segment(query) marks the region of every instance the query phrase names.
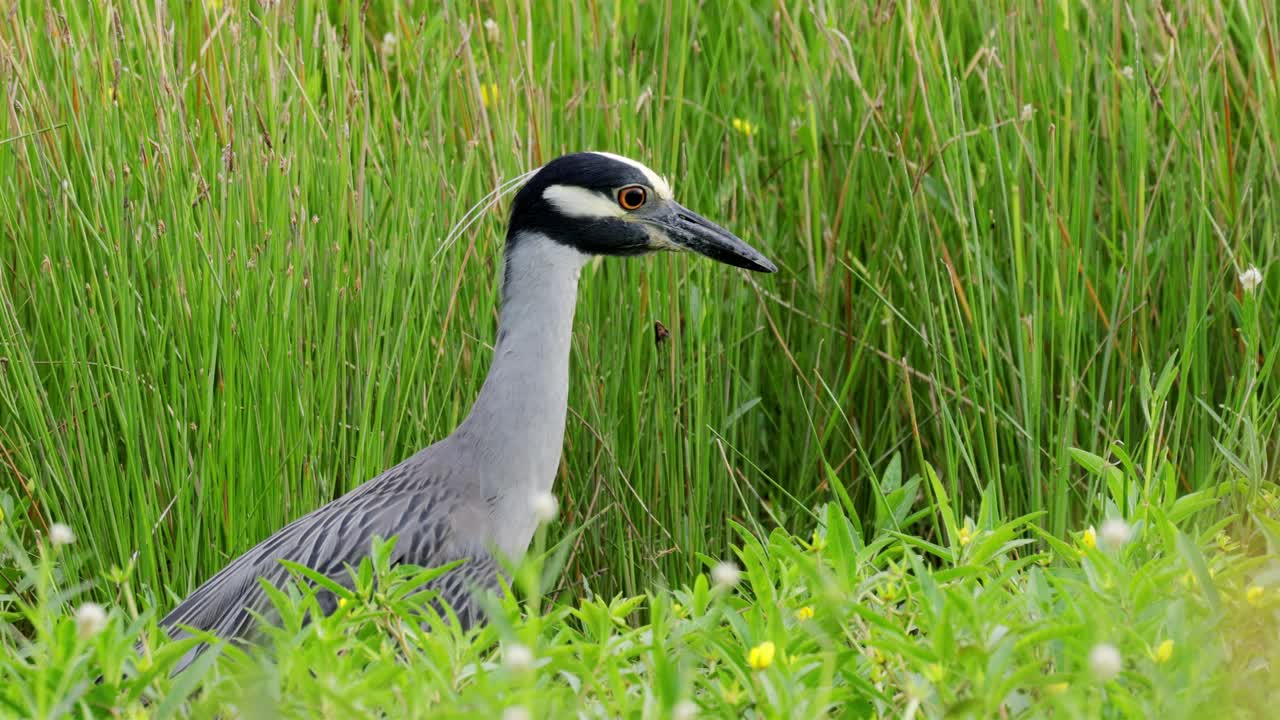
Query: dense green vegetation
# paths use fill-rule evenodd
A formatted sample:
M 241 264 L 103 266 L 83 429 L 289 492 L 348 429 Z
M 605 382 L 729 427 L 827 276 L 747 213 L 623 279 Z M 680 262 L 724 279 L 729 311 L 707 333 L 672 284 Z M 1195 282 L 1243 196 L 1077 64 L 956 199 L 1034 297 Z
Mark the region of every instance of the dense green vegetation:
M 153 4 L 16 1 L 0 29 L 0 537 L 0 714 L 477 715 L 522 706 L 535 716 L 820 715 L 1200 716 L 1205 709 L 1262 716 L 1280 701 L 1280 500 L 1276 472 L 1280 409 L 1275 258 L 1280 254 L 1280 13 L 1266 0 L 1137 2 L 615 3 L 390 3 L 222 2 Z M 507 601 L 484 631 L 420 630 L 405 579 L 379 568 L 335 617 L 300 628 L 305 599 L 283 600 L 277 654 L 238 653 L 170 681 L 163 670 L 184 648 L 155 646 L 140 666 L 129 649 L 156 614 L 261 538 L 449 431 L 465 414 L 488 365 L 506 198 L 462 223 L 496 186 L 564 151 L 608 148 L 666 172 L 682 202 L 731 228 L 780 264 L 780 274 L 753 277 L 687 255 L 595 263 L 583 275 L 558 520 L 518 583 L 526 602 Z M 730 556 L 747 572 L 738 586 L 711 591 L 705 572 Z M 107 608 L 106 630 L 81 612 L 89 601 Z M 54 523 L 69 525 L 76 542 L 53 545 Z

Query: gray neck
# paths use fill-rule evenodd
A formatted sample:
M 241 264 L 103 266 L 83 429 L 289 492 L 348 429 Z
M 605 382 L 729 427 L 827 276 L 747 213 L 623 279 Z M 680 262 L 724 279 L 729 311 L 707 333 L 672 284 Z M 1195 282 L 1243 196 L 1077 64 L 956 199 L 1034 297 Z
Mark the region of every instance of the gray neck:
M 509 502 L 528 516 L 531 496 L 550 491 L 560 463 L 567 409 L 569 357 L 579 275 L 587 256 L 537 233 L 526 233 L 510 242 L 506 255 L 498 337 L 490 370 L 473 408 L 455 435 L 471 444 L 479 474 L 476 479 L 488 496 Z M 526 528 L 512 528 L 514 535 L 525 536 Z M 526 532 L 530 537 L 534 528 L 531 524 Z

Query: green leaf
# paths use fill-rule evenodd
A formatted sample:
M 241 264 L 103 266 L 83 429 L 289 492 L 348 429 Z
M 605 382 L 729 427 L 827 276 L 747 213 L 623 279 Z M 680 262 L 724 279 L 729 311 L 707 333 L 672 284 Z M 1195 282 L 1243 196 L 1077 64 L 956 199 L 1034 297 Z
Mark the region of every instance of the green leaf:
M 1073 447 L 1068 448 L 1069 455 L 1080 465 L 1092 474 L 1099 475 L 1103 474 L 1108 465 L 1104 459 L 1099 456 L 1079 448 Z
M 1178 532 L 1176 541 L 1179 552 L 1196 578 L 1198 586 L 1207 603 L 1214 613 L 1220 612 L 1221 607 L 1220 595 L 1213 581 L 1202 553 L 1192 540 L 1184 533 Z

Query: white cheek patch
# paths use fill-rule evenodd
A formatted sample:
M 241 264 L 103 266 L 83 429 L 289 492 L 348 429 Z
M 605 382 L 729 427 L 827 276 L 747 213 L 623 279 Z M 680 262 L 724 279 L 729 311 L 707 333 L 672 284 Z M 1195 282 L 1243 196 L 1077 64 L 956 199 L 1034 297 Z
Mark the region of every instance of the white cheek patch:
M 672 190 L 666 179 L 662 177 L 646 166 L 639 162 L 623 156 L 605 152 L 594 152 L 596 154 L 630 166 L 641 172 L 646 178 L 649 184 L 659 196 L 660 198 L 670 200 L 673 196 Z
M 543 198 L 562 214 L 570 217 L 583 218 L 617 218 L 625 215 L 626 211 L 610 199 L 596 192 L 581 187 L 566 185 L 552 185 L 543 190 Z

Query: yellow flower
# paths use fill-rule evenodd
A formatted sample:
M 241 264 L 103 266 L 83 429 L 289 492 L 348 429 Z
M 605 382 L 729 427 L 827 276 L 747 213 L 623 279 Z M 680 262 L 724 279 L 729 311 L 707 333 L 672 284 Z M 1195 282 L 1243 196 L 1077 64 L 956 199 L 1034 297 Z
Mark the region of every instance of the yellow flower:
M 973 533 L 970 527 L 967 524 L 960 528 L 958 534 L 958 544 L 963 547 L 970 543 L 973 537 Z
M 348 604 L 348 599 L 344 597 L 340 597 L 338 600 L 337 605 L 338 608 L 345 608 Z
M 1172 639 L 1166 639 L 1159 644 L 1155 649 L 1152 656 L 1156 663 L 1165 663 L 1170 659 L 1173 653 L 1174 645 Z
M 1255 584 L 1256 585 L 1251 585 L 1246 589 L 1245 598 L 1248 604 L 1254 607 L 1260 607 L 1264 593 L 1264 588 Z
M 1085 529 L 1081 537 L 1081 544 L 1090 549 L 1096 549 L 1097 545 L 1097 538 L 1094 526 L 1090 526 Z
M 750 649 L 748 656 L 748 663 L 751 668 L 757 670 L 762 670 L 770 666 L 774 659 L 776 649 L 773 642 L 766 641 Z
M 798 609 L 795 614 L 796 618 L 801 621 L 806 621 L 812 619 L 815 613 L 811 606 L 805 606 Z
M 498 86 L 494 83 L 483 83 L 480 87 L 481 100 L 484 107 L 489 107 L 498 101 L 499 97 L 499 93 Z
M 1069 683 L 1065 682 L 1058 682 L 1056 683 L 1047 684 L 1044 688 L 1049 695 L 1060 695 L 1066 692 L 1069 688 Z
M 741 118 L 734 117 L 731 121 L 733 129 L 749 138 L 753 137 L 757 130 L 757 126 L 750 122 Z

